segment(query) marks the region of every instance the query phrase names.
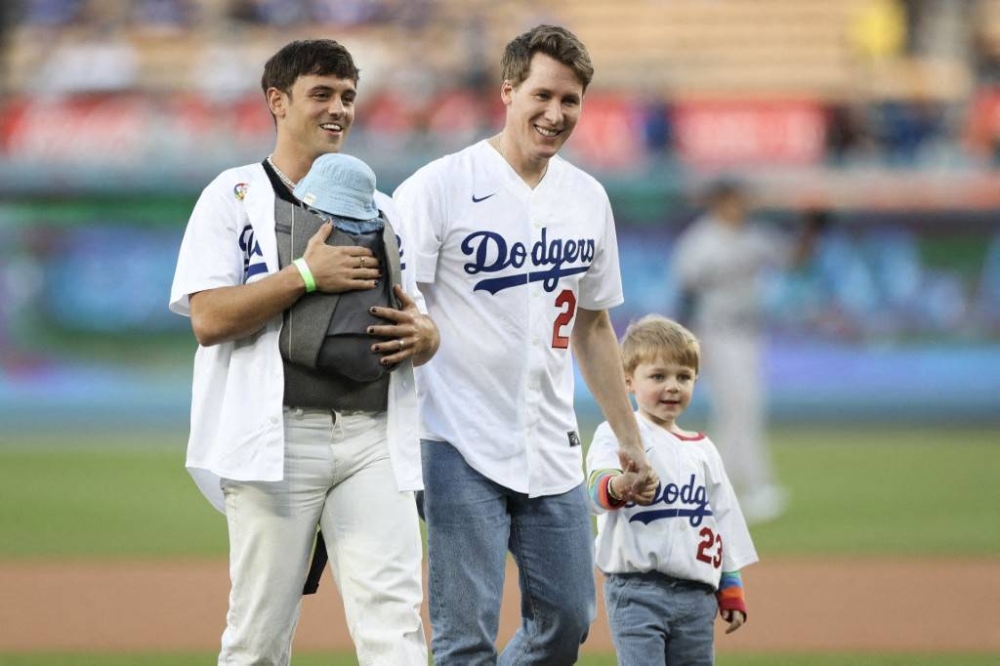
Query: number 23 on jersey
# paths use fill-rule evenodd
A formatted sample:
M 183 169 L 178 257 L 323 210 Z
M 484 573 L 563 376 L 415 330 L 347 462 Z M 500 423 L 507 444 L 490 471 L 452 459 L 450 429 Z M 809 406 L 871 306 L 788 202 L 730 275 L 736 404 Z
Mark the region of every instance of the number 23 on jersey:
M 720 568 L 722 564 L 723 550 L 722 536 L 715 533 L 710 527 L 704 527 L 699 533 L 701 540 L 698 547 L 696 558 L 700 561 L 710 564 L 715 568 Z

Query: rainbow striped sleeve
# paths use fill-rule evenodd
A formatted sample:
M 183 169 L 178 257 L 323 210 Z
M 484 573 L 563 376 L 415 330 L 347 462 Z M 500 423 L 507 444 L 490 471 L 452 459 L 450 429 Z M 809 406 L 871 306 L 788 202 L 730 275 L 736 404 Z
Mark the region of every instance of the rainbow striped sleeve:
M 611 469 L 599 469 L 592 472 L 589 477 L 588 482 L 588 490 L 594 503 L 606 510 L 613 510 L 623 507 L 626 502 L 613 500 L 609 494 L 608 485 L 613 477 L 621 473 L 619 470 Z
M 716 596 L 720 611 L 733 610 L 741 611 L 745 620 L 748 616 L 747 612 L 743 586 L 739 571 L 732 572 L 723 572 L 720 581 Z

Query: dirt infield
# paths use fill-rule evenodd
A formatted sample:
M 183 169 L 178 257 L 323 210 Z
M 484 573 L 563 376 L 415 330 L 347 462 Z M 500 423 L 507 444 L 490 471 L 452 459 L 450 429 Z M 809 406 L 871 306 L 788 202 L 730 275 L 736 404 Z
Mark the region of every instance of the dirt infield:
M 995 602 L 1000 596 L 1000 559 L 824 559 L 774 558 L 745 570 L 751 616 L 749 624 L 732 636 L 718 635 L 719 651 L 961 651 L 1000 652 L 1000 634 L 992 624 Z M 0 651 L 59 650 L 146 651 L 215 650 L 222 632 L 228 591 L 227 567 L 223 561 L 103 562 L 0 562 Z M 306 598 L 295 644 L 298 651 L 351 649 L 335 587 L 328 573 L 317 596 Z M 518 623 L 516 575 L 511 568 L 507 578 L 500 640 L 506 640 Z M 612 651 L 603 607 L 584 649 L 594 652 Z

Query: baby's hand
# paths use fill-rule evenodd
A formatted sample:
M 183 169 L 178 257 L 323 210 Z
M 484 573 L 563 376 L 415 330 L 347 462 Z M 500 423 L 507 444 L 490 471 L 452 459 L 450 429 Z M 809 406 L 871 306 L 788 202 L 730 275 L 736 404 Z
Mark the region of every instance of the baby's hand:
M 740 610 L 724 610 L 720 612 L 722 619 L 729 625 L 725 632 L 727 634 L 731 634 L 741 627 L 746 622 L 746 617 Z

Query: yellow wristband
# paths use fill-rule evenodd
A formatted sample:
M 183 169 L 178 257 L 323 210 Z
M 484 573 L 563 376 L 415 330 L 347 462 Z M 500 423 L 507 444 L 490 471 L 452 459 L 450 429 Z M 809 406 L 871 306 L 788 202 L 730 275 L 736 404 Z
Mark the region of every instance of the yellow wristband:
M 315 280 L 304 258 L 298 258 L 292 262 L 298 270 L 305 284 L 307 293 L 315 292 L 316 288 Z

